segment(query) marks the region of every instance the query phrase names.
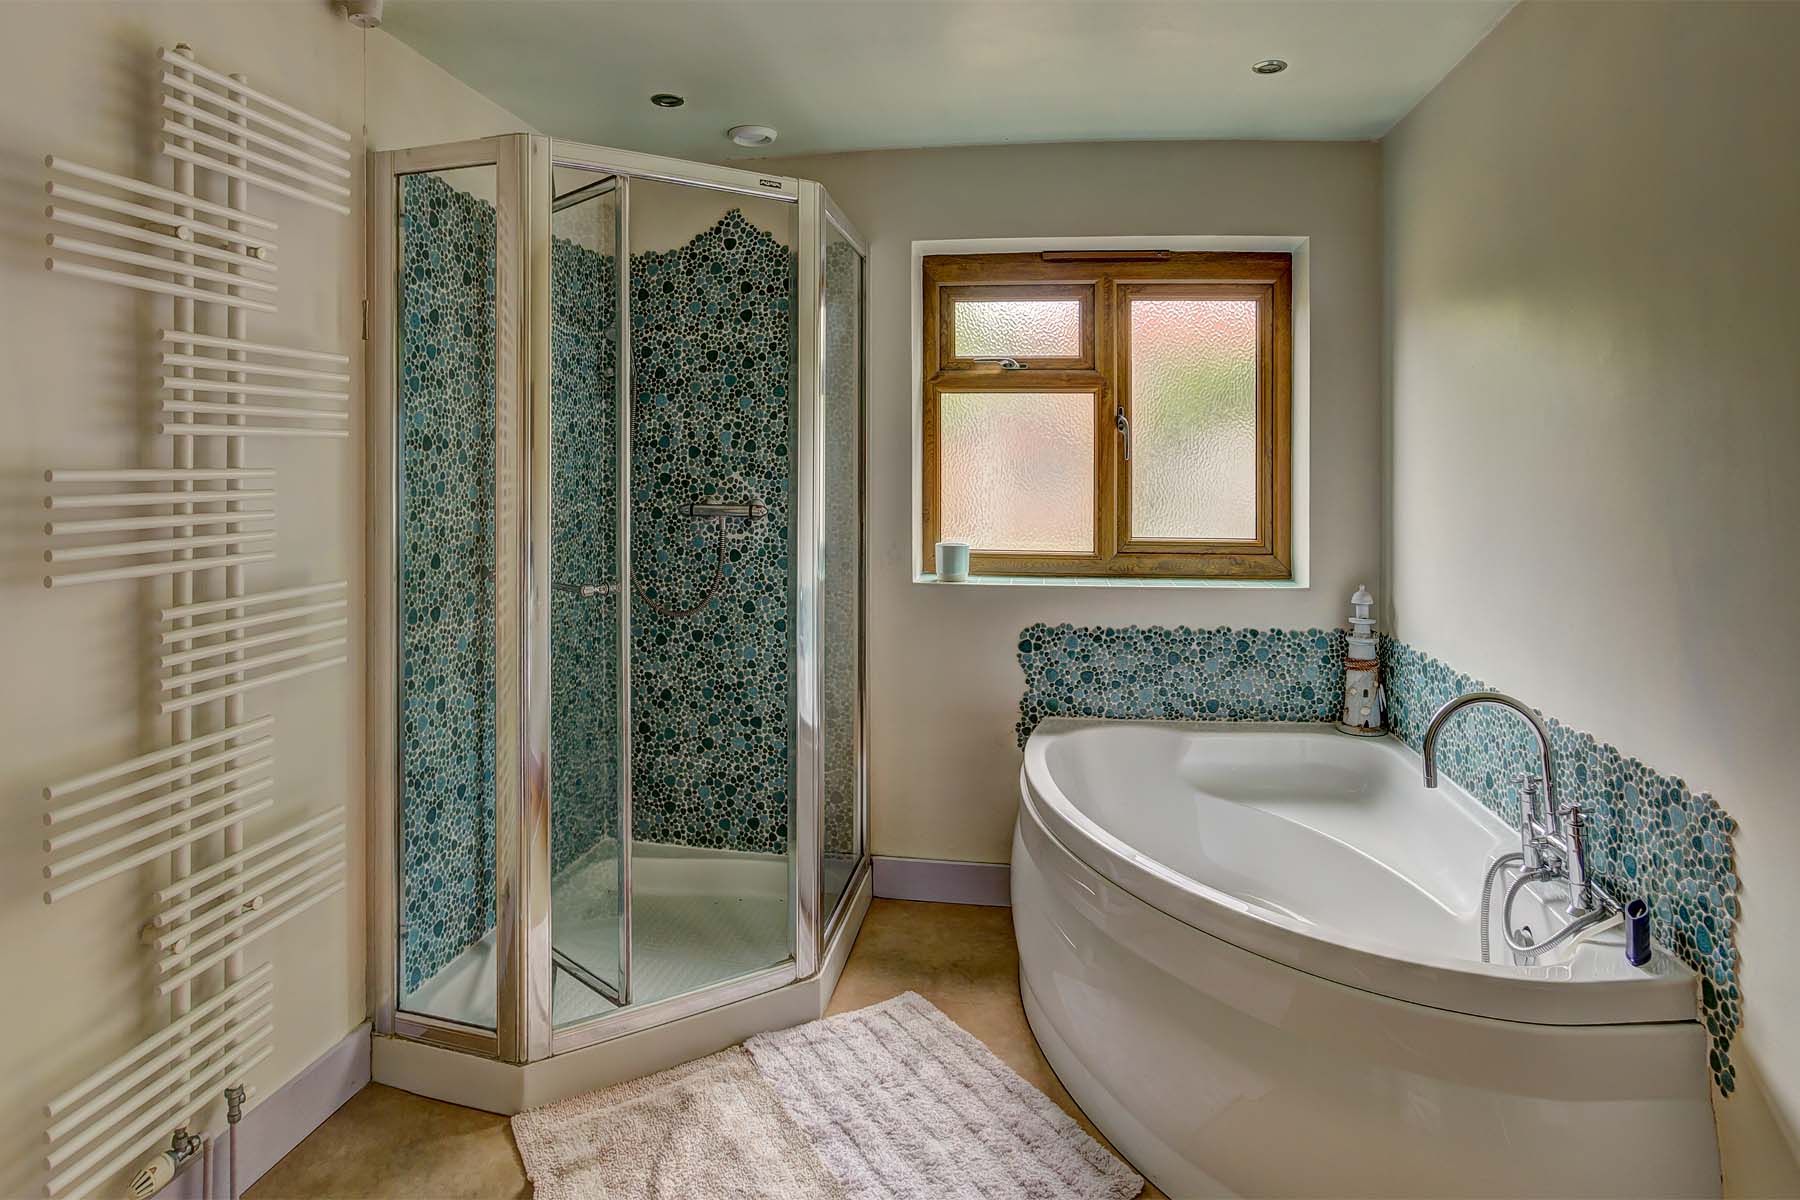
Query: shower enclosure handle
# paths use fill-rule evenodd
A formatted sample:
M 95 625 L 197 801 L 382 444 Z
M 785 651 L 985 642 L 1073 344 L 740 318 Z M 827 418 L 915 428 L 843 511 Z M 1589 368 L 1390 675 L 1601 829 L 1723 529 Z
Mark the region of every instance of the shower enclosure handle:
M 553 589 L 584 599 L 605 595 L 615 595 L 618 590 L 618 584 L 579 584 L 558 582 L 551 585 Z
M 574 583 L 553 581 L 550 585 L 552 590 L 584 599 L 617 594 L 619 586 L 615 583 L 598 584 L 594 583 L 578 584 Z M 494 572 L 491 567 L 483 566 L 478 570 L 483 581 L 491 583 L 494 579 Z

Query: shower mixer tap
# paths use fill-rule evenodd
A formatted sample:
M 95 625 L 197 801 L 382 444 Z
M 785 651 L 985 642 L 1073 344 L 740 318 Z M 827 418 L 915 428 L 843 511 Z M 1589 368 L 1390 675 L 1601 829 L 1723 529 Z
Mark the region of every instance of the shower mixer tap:
M 757 502 L 738 504 L 695 501 L 687 505 L 685 511 L 689 517 L 699 520 L 713 520 L 734 519 L 747 521 L 761 518 L 767 515 L 767 506 Z

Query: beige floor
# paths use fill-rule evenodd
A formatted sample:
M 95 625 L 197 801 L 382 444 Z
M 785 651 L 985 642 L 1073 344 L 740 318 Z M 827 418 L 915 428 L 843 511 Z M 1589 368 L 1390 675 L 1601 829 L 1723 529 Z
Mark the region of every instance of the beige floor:
M 531 1193 L 505 1119 L 372 1084 L 345 1105 L 246 1193 L 247 1200 L 346 1200 L 351 1197 L 416 1198 L 423 1200 L 526 1198 Z M 870 910 L 830 1006 L 833 1012 L 863 1007 L 910 989 L 922 994 L 1095 1133 L 1050 1070 L 1027 1027 L 1018 994 L 1017 962 L 1008 909 L 877 900 Z M 1146 1198 L 1163 1196 L 1153 1186 L 1142 1193 Z

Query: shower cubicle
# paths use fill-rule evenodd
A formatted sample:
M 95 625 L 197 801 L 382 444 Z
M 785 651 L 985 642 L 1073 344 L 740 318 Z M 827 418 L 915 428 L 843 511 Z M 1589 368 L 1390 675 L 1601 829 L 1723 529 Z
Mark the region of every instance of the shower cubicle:
M 688 1057 L 699 1047 L 819 1015 L 868 902 L 862 727 L 863 242 L 819 184 L 518 134 L 371 156 L 369 335 L 372 687 L 371 976 L 377 997 L 377 1078 L 502 1110 Z M 493 1086 L 455 1078 L 472 1053 L 530 1070 L 557 1062 L 556 1082 Z

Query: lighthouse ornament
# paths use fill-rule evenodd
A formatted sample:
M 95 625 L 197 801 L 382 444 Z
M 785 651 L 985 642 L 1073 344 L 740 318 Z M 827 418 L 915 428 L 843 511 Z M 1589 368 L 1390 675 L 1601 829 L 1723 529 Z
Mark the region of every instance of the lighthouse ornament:
M 1343 712 L 1335 727 L 1345 733 L 1358 736 L 1382 736 L 1385 732 L 1385 695 L 1381 684 L 1378 642 L 1373 630 L 1375 622 L 1372 612 L 1373 598 L 1364 585 L 1360 585 L 1351 598 L 1353 610 L 1349 618 L 1350 631 L 1346 639 L 1346 652 Z

